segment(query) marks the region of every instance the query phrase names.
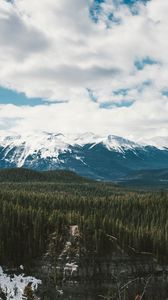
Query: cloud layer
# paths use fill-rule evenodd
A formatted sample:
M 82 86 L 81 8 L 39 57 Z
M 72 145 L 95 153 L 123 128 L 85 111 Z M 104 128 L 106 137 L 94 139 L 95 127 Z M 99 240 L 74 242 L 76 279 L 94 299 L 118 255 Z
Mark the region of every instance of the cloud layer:
M 137 1 L 131 8 L 120 1 L 106 0 L 99 5 L 92 0 L 63 0 L 59 1 L 49 0 L 14 0 L 12 3 L 2 0 L 0 6 L 0 85 L 18 92 L 24 92 L 28 98 L 39 97 L 50 102 L 51 104 L 34 107 L 29 107 L 29 98 L 27 106 L 5 105 L 0 105 L 0 128 L 29 131 L 39 130 L 79 132 L 90 131 L 98 133 L 110 133 L 134 138 L 149 137 L 159 135 L 168 135 L 168 41 L 167 37 L 168 31 L 168 0 L 153 0 L 146 2 Z M 54 101 L 59 101 L 59 103 L 52 103 Z

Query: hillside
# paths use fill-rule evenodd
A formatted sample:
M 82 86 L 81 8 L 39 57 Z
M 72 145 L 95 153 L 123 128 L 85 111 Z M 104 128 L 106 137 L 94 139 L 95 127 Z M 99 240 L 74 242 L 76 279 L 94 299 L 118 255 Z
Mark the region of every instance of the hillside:
M 86 290 L 95 295 L 97 300 L 99 295 L 107 292 L 112 285 L 112 274 L 124 272 L 123 285 L 128 279 L 149 276 L 152 270 L 155 278 L 161 280 L 166 274 L 161 266 L 158 273 L 158 263 L 162 265 L 167 264 L 168 242 L 167 230 L 168 226 L 168 191 L 134 190 L 130 188 L 125 188 L 109 183 L 84 179 L 72 172 L 60 171 L 39 172 L 23 169 L 9 169 L 0 171 L 0 221 L 0 265 L 5 266 L 3 276 L 8 283 L 9 268 L 19 273 L 18 267 L 23 265 L 26 272 L 34 277 L 42 280 L 41 299 L 45 299 L 47 292 L 47 299 L 53 300 L 57 289 L 63 293 L 63 299 L 67 300 L 70 294 L 72 299 L 82 299 L 81 292 L 85 298 Z M 160 292 L 160 281 L 157 282 L 157 298 L 149 297 L 150 300 L 163 299 L 158 296 Z M 15 280 L 11 279 L 8 294 L 13 293 Z M 125 299 L 133 299 L 132 285 L 129 290 L 131 294 Z M 162 294 L 165 294 L 165 286 L 161 288 Z M 1 287 L 5 292 L 5 283 Z M 154 282 L 149 291 L 153 291 Z M 75 298 L 75 292 L 79 297 Z
M 78 184 L 91 183 L 96 186 L 96 181 L 90 179 L 86 177 L 83 177 L 72 171 L 66 170 L 37 171 L 35 170 L 23 168 L 13 168 L 11 169 L 0 169 L 0 183 L 25 183 L 26 185 L 29 183 L 42 183 L 46 186 L 47 183 L 58 184 L 60 183 L 65 184 Z M 122 180 L 118 180 L 108 181 L 115 186 L 136 187 L 142 189 L 148 187 L 149 189 L 158 188 L 168 188 L 168 169 L 160 169 L 155 170 L 145 170 L 135 171 L 131 173 L 128 177 Z M 99 181 L 101 186 L 101 182 L 105 184 L 106 181 Z
M 1 171 L 0 196 L 0 202 L 1 208 L 0 217 L 1 219 L 0 244 L 1 253 L 0 258 L 2 263 L 5 259 L 22 264 L 22 260 L 26 261 L 41 256 L 45 249 L 48 235 L 56 231 L 60 240 L 66 226 L 72 224 L 78 224 L 83 237 L 87 244 L 87 239 L 90 238 L 89 247 L 91 245 L 101 252 L 111 251 L 109 242 L 106 238 L 106 234 L 112 235 L 118 237 L 121 244 L 132 246 L 139 250 L 157 253 L 161 256 L 167 254 L 167 238 L 166 231 L 163 230 L 167 219 L 167 192 L 133 191 L 112 184 L 92 181 L 85 181 L 81 182 L 81 178 L 72 173 L 63 172 L 63 177 L 60 172 L 54 172 L 55 178 L 59 178 L 58 182 L 44 181 L 43 174 L 41 178 L 38 172 L 21 169 L 17 170 L 11 170 Z M 9 182 L 2 182 L 2 176 L 5 172 Z M 24 178 L 25 182 L 19 182 L 20 178 Z M 16 177 L 12 182 L 12 175 Z M 88 229 L 91 234 L 87 234 Z M 25 180 L 29 177 L 30 181 Z M 51 174 L 49 171 L 49 179 Z
M 42 171 L 38 171 L 29 169 L 21 168 L 14 168 L 12 169 L 0 169 L 0 182 L 18 182 L 22 183 L 27 182 L 54 182 L 56 183 L 61 182 L 68 183 L 73 182 L 80 183 L 90 181 L 78 175 L 74 172 L 66 170 L 62 170 Z
M 168 169 L 159 169 L 153 170 L 149 169 L 151 170 L 141 170 L 132 172 L 128 178 L 126 178 L 118 183 L 125 186 L 132 186 L 141 187 L 160 188 L 168 188 Z

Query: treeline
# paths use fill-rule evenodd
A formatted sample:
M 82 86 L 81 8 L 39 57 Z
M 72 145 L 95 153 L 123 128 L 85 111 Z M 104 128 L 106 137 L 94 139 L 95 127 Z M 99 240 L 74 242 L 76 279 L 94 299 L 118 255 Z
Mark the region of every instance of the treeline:
M 7 263 L 20 264 L 30 261 L 39 257 L 45 252 L 48 241 L 49 235 L 54 232 L 57 234 L 58 243 L 63 240 L 62 236 L 66 227 L 72 224 L 78 224 L 83 241 L 87 249 L 95 253 L 109 254 L 112 250 L 113 244 L 107 235 L 116 236 L 122 247 L 132 246 L 139 251 L 151 252 L 162 258 L 166 258 L 168 254 L 168 192 L 129 191 L 110 184 L 91 182 L 80 183 L 76 182 L 72 183 L 36 183 L 5 183 L 0 185 L 0 264 Z
M 89 180 L 78 175 L 74 172 L 73 171 L 61 170 L 40 171 L 39 171 L 31 169 L 21 168 L 12 168 L 10 169 L 0 169 L 0 182 L 51 182 L 62 182 L 66 183 L 73 182 L 81 182 L 81 183 L 90 181 Z

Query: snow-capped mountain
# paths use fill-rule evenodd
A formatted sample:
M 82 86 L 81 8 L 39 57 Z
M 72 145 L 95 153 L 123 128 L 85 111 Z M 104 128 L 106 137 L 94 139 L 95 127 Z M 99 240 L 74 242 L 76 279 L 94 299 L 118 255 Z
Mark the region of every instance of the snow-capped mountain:
M 8 157 L 12 150 L 13 154 L 9 156 L 11 163 L 16 163 L 17 166 L 20 167 L 24 166 L 26 159 L 30 156 L 35 155 L 40 155 L 41 159 L 52 158 L 59 163 L 59 155 L 62 153 L 70 152 L 70 148 L 75 147 L 82 147 L 85 145 L 91 145 L 91 148 L 96 146 L 97 144 L 101 144 L 105 146 L 109 150 L 114 150 L 119 152 L 123 152 L 129 149 L 134 149 L 141 146 L 133 142 L 117 136 L 110 135 L 106 137 L 99 136 L 92 133 L 87 133 L 75 135 L 64 135 L 60 133 L 56 134 L 44 132 L 32 135 L 31 134 L 23 135 L 12 134 L 8 136 L 1 134 L 0 139 L 0 146 L 3 147 L 4 159 L 8 159 Z
M 132 170 L 164 168 L 168 166 L 168 149 L 166 148 L 167 142 L 165 140 L 165 148 L 164 146 L 163 139 L 160 146 L 154 147 L 154 144 L 149 145 L 142 143 L 136 143 L 127 139 L 113 135 L 104 136 L 96 135 L 92 133 L 76 134 L 68 134 L 43 132 L 34 134 L 20 134 L 12 133 L 7 135 L 1 131 L 0 138 L 0 168 L 15 167 L 26 167 L 40 170 L 57 169 L 71 169 L 82 175 L 104 179 L 116 179 L 126 177 Z

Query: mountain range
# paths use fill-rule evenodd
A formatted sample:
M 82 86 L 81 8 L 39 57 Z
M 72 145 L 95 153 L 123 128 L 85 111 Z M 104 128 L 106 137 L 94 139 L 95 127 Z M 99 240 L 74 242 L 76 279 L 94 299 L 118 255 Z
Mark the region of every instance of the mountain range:
M 101 136 L 92 133 L 76 134 L 68 134 L 43 132 L 34 134 L 17 134 L 13 133 L 7 134 L 1 131 L 0 138 L 0 168 L 18 168 L 22 167 L 42 171 L 48 170 L 63 169 L 74 171 L 80 175 L 99 180 L 111 180 L 115 181 L 130 180 L 145 177 L 147 179 L 155 173 L 157 178 L 158 171 L 160 170 L 161 174 L 167 174 L 168 164 L 168 138 L 160 137 L 139 143 L 115 135 Z M 158 180 L 167 180 L 167 175 L 162 178 Z

